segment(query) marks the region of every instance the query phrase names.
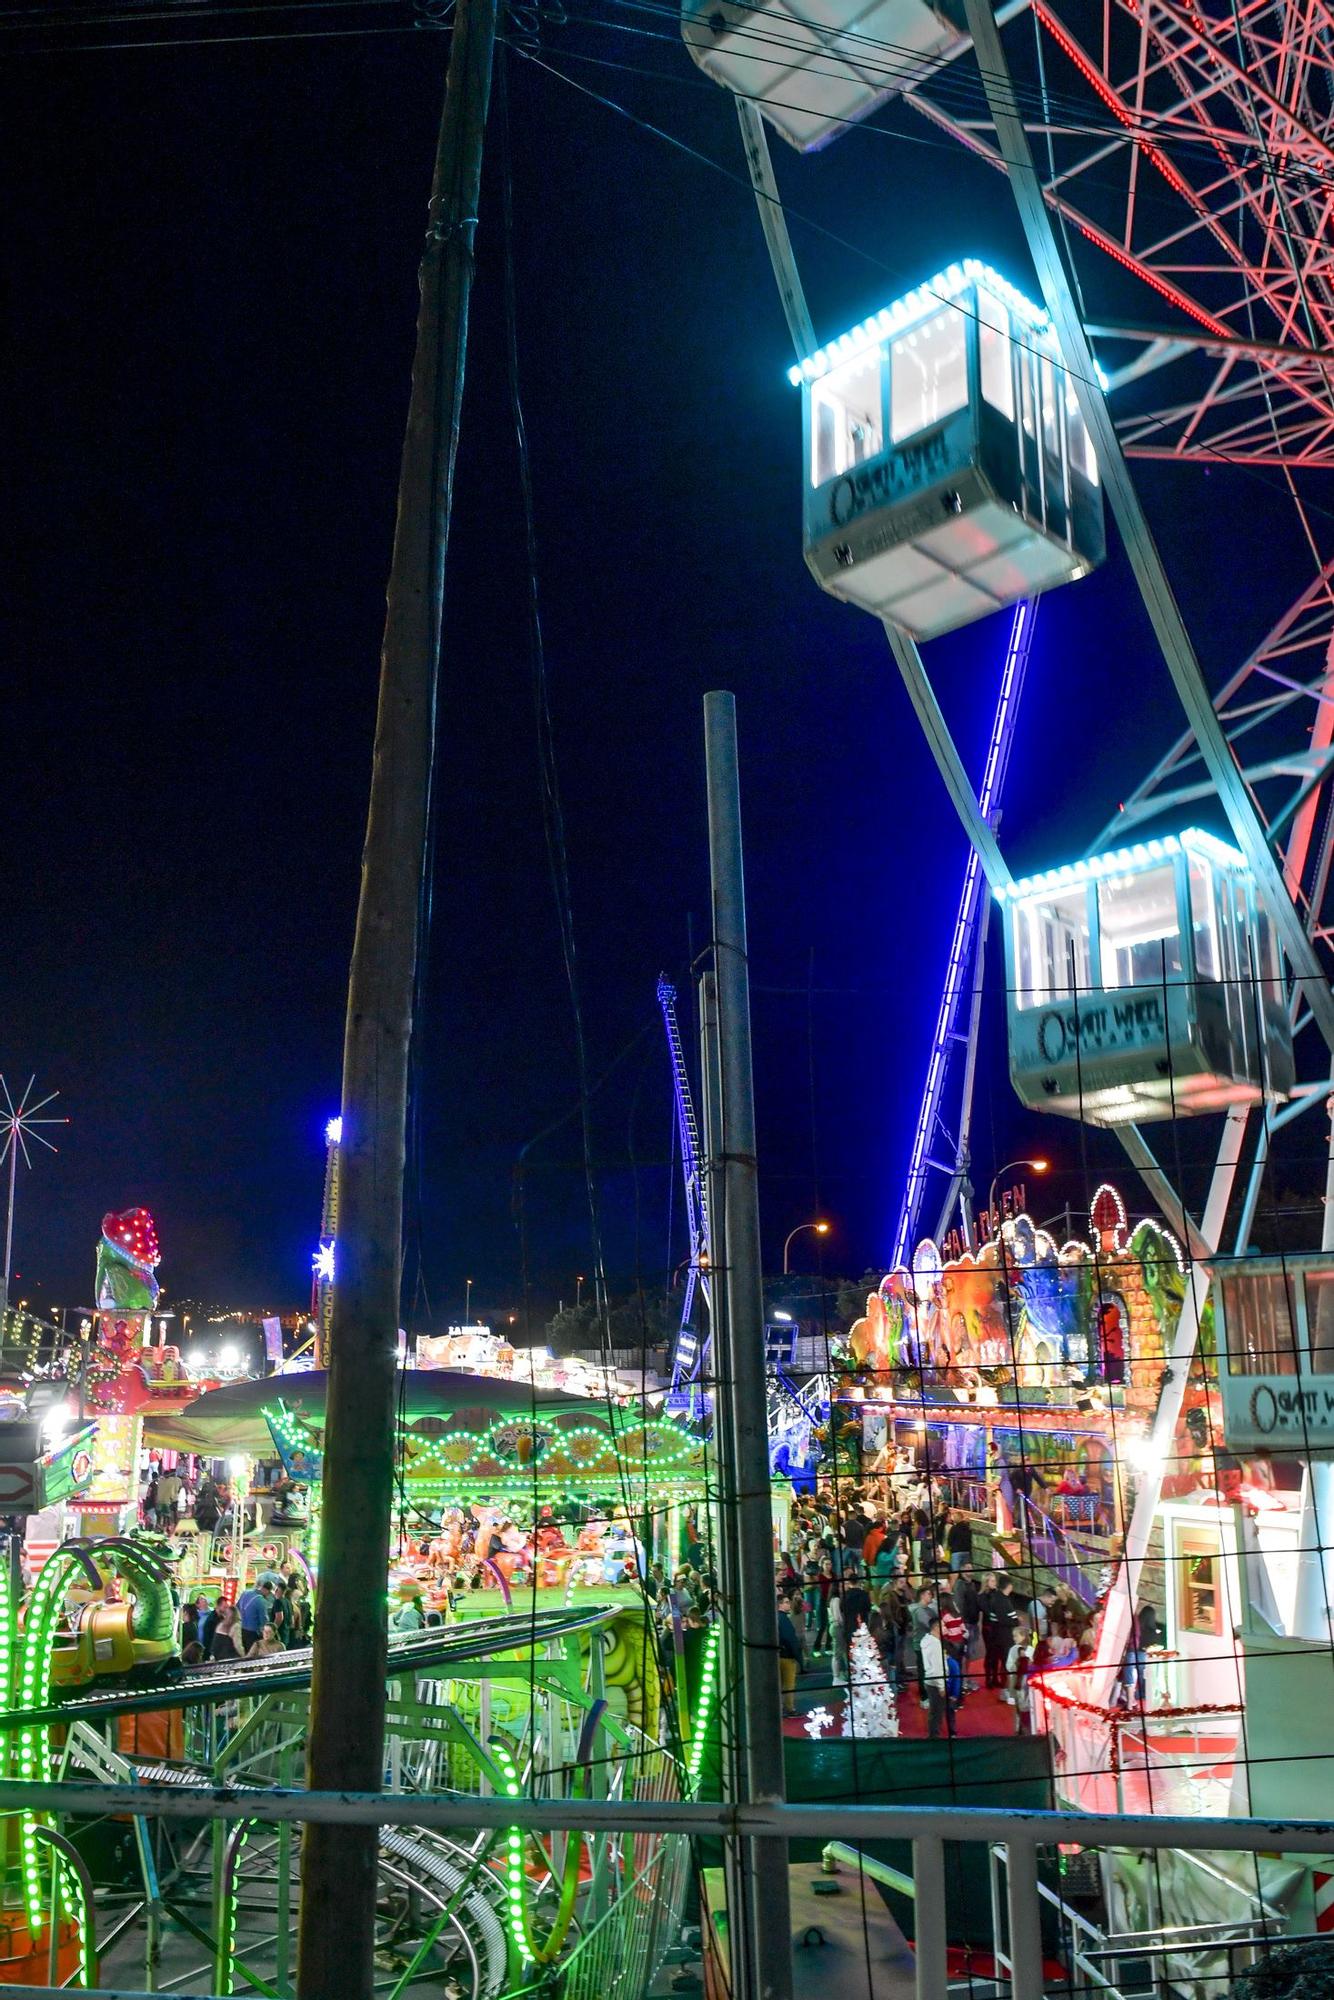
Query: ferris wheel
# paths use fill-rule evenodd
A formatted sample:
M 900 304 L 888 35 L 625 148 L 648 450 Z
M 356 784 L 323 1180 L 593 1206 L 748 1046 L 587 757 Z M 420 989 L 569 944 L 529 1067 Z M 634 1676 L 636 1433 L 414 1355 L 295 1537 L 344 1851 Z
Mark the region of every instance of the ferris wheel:
M 1290 975 L 1289 1028 L 1334 1050 L 1334 1005 L 1329 990 L 1330 769 L 1334 743 L 1334 559 L 1324 556 L 1299 478 L 1332 462 L 1334 259 L 1325 245 L 1334 199 L 1334 31 L 1324 18 L 1281 3 L 1209 15 L 1171 0 L 1110 0 L 1071 28 L 1046 0 L 1023 9 L 886 0 L 815 11 L 800 0 L 763 8 L 685 0 L 682 31 L 697 63 L 735 92 L 746 157 L 797 357 L 791 379 L 803 388 L 809 476 L 805 486 L 806 560 L 824 588 L 882 618 L 898 666 L 994 898 L 1014 889 L 995 837 L 984 784 L 975 795 L 931 687 L 919 643 L 1082 574 L 1102 557 L 1101 499 L 1110 497 L 1183 706 L 1187 728 L 1094 846 L 1137 841 L 1207 797 L 1220 799 L 1258 900 L 1254 933 L 1232 942 L 1239 961 L 1280 941 Z M 958 264 L 823 348 L 816 344 L 768 152 L 768 128 L 805 153 L 830 143 L 893 96 L 1011 180 L 1044 296 L 1039 308 L 979 266 Z M 1311 578 L 1210 699 L 1125 464 L 1137 456 L 1278 469 L 1311 555 Z M 1272 1072 L 1214 1095 L 1209 1107 L 1266 1105 L 1240 1230 L 1245 1246 L 1270 1130 L 1328 1095 L 1328 1059 L 1312 1058 L 1320 1073 L 1279 1092 L 1287 1057 L 1281 1046 Z M 1159 1198 L 1166 1185 L 1138 1128 L 1147 1107 L 1129 1090 L 1120 1119 L 1106 1102 L 1095 1122 L 1118 1125 Z M 1116 318 L 1089 319 L 1081 301 L 1111 269 L 1113 293 L 1143 305 Z
M 1105 0 L 1097 12 L 1039 0 L 992 9 L 990 0 L 851 0 L 832 8 L 683 0 L 683 35 L 698 65 L 735 93 L 747 164 L 795 351 L 805 428 L 804 553 L 820 586 L 877 617 L 1005 929 L 1011 1077 L 1023 1102 L 1113 1129 L 1190 1254 L 1191 1309 L 1183 1314 L 1155 1419 L 1151 1456 L 1166 1462 L 1216 1256 L 1245 1249 L 1273 1134 L 1310 1107 L 1330 1102 L 1333 1041 L 1330 764 L 1334 761 L 1334 570 L 1302 481 L 1333 463 L 1334 16 L 1275 0 L 1208 11 L 1194 0 Z M 1184 730 L 1088 853 L 1023 883 L 1010 875 L 986 798 L 971 784 L 928 676 L 922 644 L 1083 575 L 1103 558 L 1103 506 L 1109 503 L 1183 712 Z M 822 347 L 816 343 L 769 155 L 767 127 L 808 153 L 894 97 L 1008 179 L 1040 285 L 1039 305 L 978 264 L 959 263 Z M 1206 684 L 1129 472 L 1136 456 L 1277 471 L 1310 554 L 1310 576 L 1294 602 L 1266 607 L 1267 629 L 1214 695 Z M 1223 1115 L 1207 1200 L 1195 1218 L 1159 1162 L 1145 1127 L 1157 1120 Z M 1097 1657 L 1109 1677 L 1123 1647 L 1161 1483 L 1149 1475 L 1140 1488 Z M 1190 830 L 1188 814 L 1204 799 L 1223 807 L 1233 844 Z M 1251 1175 L 1229 1247 L 1223 1229 L 1242 1160 Z M 1085 295 L 1132 301 L 1118 317 L 1094 318 Z M 1334 1202 L 1326 1201 L 1324 1249 L 1334 1249 Z M 959 1156 L 950 1196 L 966 1191 L 966 1155 Z M 944 1052 L 937 1040 L 927 1100 Z

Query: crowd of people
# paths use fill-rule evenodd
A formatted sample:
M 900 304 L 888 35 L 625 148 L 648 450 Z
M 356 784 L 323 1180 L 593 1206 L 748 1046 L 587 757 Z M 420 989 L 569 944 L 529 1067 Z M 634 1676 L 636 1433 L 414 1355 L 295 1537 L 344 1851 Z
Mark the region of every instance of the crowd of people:
M 834 1502 L 824 1495 L 795 1518 L 793 1544 L 776 1563 L 780 1666 L 785 1712 L 794 1713 L 798 1677 L 827 1656 L 836 1688 L 849 1682 L 849 1643 L 858 1626 L 867 1626 L 879 1648 L 887 1681 L 902 1698 L 919 1699 L 926 1710 L 929 1737 L 955 1733 L 956 1712 L 978 1681 L 1012 1708 L 1017 1733 L 1031 1729 L 1030 1675 L 1077 1664 L 1093 1652 L 1092 1614 L 1075 1595 L 1056 1585 L 1030 1590 L 1005 1571 L 974 1565 L 974 1522 L 966 1512 L 948 1505 L 913 1504 L 894 1510 L 869 1491 L 853 1489 Z M 1143 1648 L 1157 1641 L 1152 1607 L 1141 1607 L 1135 1640 L 1141 1663 Z
M 211 1475 L 204 1463 L 180 1457 L 170 1466 L 151 1462 L 139 1493 L 139 1515 L 143 1527 L 170 1535 L 184 1522 L 192 1521 L 200 1534 L 231 1532 L 236 1522 L 238 1498 L 231 1480 Z M 300 1503 L 303 1489 L 285 1475 L 265 1486 L 249 1489 L 240 1500 L 247 1531 L 259 1526 L 299 1525 L 304 1519 Z
M 181 1657 L 186 1665 L 276 1654 L 310 1642 L 312 1619 L 306 1580 L 299 1570 L 286 1577 L 275 1574 L 263 1575 L 232 1603 L 220 1594 L 211 1604 L 203 1592 L 186 1602 L 182 1616 Z

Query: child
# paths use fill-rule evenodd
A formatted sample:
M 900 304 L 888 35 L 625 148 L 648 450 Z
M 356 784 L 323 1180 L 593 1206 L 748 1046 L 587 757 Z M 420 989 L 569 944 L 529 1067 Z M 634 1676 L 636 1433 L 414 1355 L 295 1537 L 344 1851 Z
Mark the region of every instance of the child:
M 1021 1620 L 1016 1628 L 1015 1637 L 1006 1662 L 1008 1690 L 1014 1706 L 1016 1734 L 1031 1733 L 1029 1676 L 1033 1662 L 1030 1637 L 1026 1621 Z

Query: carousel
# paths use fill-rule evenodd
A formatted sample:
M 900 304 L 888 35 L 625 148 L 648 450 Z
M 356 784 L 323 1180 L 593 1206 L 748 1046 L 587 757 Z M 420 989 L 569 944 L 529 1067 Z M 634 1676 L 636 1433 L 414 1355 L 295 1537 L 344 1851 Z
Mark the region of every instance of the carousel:
M 422 1616 L 485 1616 L 535 1594 L 550 1602 L 635 1592 L 653 1560 L 676 1562 L 690 1516 L 697 1527 L 707 1501 L 708 1469 L 705 1443 L 671 1418 L 648 1416 L 641 1408 L 532 1387 L 523 1381 L 434 1369 L 402 1371 L 398 1412 L 395 1529 L 389 1587 L 395 1613 L 416 1602 Z M 254 1468 L 277 1461 L 286 1505 L 298 1519 L 281 1527 L 272 1519 L 245 1532 L 240 1549 L 214 1553 L 246 1579 L 301 1555 L 317 1573 L 327 1377 L 315 1372 L 224 1386 L 151 1428 L 153 1444 Z M 207 1574 L 186 1551 L 184 1565 L 206 1583 Z

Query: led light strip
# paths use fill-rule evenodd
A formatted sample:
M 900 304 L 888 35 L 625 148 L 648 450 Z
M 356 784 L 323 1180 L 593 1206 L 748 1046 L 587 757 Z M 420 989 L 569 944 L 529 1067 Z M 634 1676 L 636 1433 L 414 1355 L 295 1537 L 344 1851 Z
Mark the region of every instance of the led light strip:
M 236 1928 L 239 1903 L 239 1866 L 241 1854 L 250 1836 L 253 1822 L 241 1821 L 228 1849 L 228 1893 L 220 1915 L 215 1964 L 215 1982 L 220 1994 L 231 1996 L 235 1991 L 234 1974 Z
M 61 1856 L 58 1868 L 58 1893 L 74 1923 L 77 1937 L 79 1982 L 85 1990 L 93 1986 L 91 1945 L 92 1929 L 92 1913 L 88 1905 L 83 1880 L 67 1859 Z M 51 1914 L 52 1925 L 57 1922 L 57 1910 L 53 1908 Z
M 992 293 L 1019 319 L 1038 335 L 1049 330 L 1048 315 L 991 268 L 974 258 L 952 266 L 787 370 L 789 383 L 795 387 L 815 380 L 843 362 L 879 345 L 886 336 L 899 333 L 940 307 L 949 304 L 976 282 Z
M 57 1617 L 70 1576 L 82 1566 L 76 1558 L 58 1552 L 42 1567 L 27 1606 L 23 1636 L 18 1707 L 31 1710 L 45 1707 L 49 1701 L 52 1657 Z M 44 1903 L 36 1814 L 24 1813 L 21 1824 L 21 1858 L 25 1907 L 30 1929 L 35 1932 L 41 1927 Z M 46 1725 L 30 1723 L 19 1728 L 19 1775 L 32 1783 L 49 1777 L 50 1733 Z
M 513 1946 L 522 1965 L 537 1962 L 537 1954 L 527 1907 L 527 1880 L 524 1861 L 526 1835 L 520 1827 L 512 1826 L 506 1830 L 506 1882 L 508 1927 Z M 490 1747 L 501 1772 L 506 1797 L 519 1798 L 521 1791 L 517 1769 L 507 1748 L 499 1741 L 493 1740 Z
M 703 1656 L 701 1679 L 696 1715 L 693 1720 L 687 1763 L 687 1773 L 691 1795 L 697 1792 L 705 1742 L 716 1700 L 718 1661 L 721 1639 L 721 1627 L 714 1623 L 707 1634 Z

